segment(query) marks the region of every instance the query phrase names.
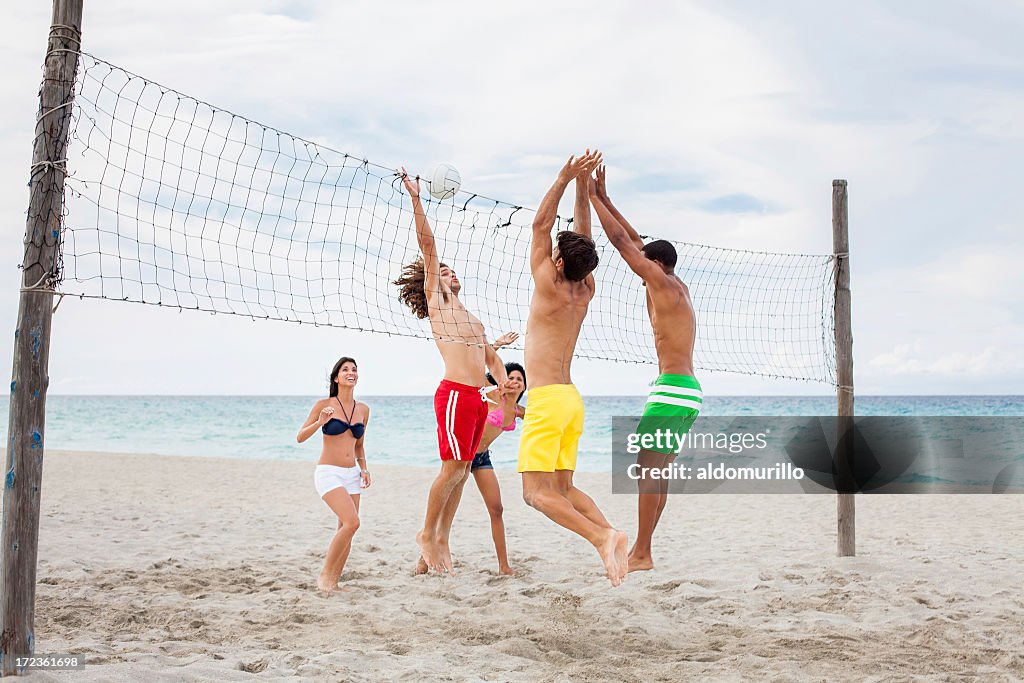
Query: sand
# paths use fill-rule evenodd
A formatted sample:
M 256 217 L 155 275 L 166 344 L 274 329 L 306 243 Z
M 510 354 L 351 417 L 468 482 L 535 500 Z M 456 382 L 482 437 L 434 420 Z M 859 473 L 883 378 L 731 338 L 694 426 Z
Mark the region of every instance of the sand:
M 313 586 L 335 520 L 312 488 L 312 463 L 49 451 L 45 463 L 36 622 L 37 653 L 81 653 L 89 663 L 83 672 L 33 673 L 29 680 L 178 681 L 316 680 L 331 681 L 669 681 L 684 680 L 1024 680 L 1024 509 L 1018 496 L 973 495 L 859 496 L 857 558 L 835 557 L 835 498 L 830 495 L 680 495 L 671 497 L 655 542 L 656 571 L 631 574 L 623 587 L 611 589 L 592 548 L 523 505 L 515 472 L 500 471 L 514 578 L 498 576 L 484 506 L 471 482 L 452 535 L 457 577 L 414 576 L 415 540 L 433 469 L 376 465 L 373 489 L 364 497 L 362 523 L 338 594 L 323 599 Z M 635 497 L 611 494 L 610 476 L 590 473 L 577 480 L 632 538 L 635 528 Z

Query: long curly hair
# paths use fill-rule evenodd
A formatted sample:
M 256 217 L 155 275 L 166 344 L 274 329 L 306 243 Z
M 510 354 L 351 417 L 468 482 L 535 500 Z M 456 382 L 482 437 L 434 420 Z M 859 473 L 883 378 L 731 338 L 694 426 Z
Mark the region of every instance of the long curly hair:
M 399 287 L 399 300 L 407 306 L 420 319 L 427 318 L 429 314 L 427 301 L 424 289 L 425 277 L 425 266 L 422 256 L 405 266 L 400 277 L 393 281 L 393 284 Z M 450 267 L 443 263 L 440 263 L 439 268 Z

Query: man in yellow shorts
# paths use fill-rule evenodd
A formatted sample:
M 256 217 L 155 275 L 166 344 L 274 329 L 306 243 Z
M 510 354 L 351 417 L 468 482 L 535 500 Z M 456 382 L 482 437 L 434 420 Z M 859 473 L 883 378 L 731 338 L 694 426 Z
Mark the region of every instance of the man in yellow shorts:
M 688 432 L 702 407 L 703 397 L 701 386 L 694 376 L 692 357 L 696 333 L 695 315 L 687 286 L 675 275 L 677 253 L 674 245 L 664 240 L 655 240 L 645 245 L 637 233 L 611 202 L 607 194 L 604 167 L 600 166 L 590 186 L 591 200 L 609 240 L 630 267 L 642 280 L 646 288 L 647 308 L 654 336 L 660 374 L 654 382 L 641 420 L 637 428 L 637 434 L 667 433 L 675 438 L 674 444 Z M 637 538 L 628 556 L 628 571 L 653 569 L 651 544 L 653 533 L 667 502 L 668 480 L 646 476 L 653 469 L 663 469 L 675 458 L 677 448 L 663 447 L 640 452 L 638 460 L 640 467 Z
M 600 153 L 587 151 L 581 158 L 570 157 L 542 201 L 534 220 L 530 254 L 531 270 L 535 286 L 526 330 L 525 363 L 531 385 L 520 444 L 518 469 L 522 476 L 524 500 L 556 523 L 586 538 L 598 551 L 613 587 L 625 580 L 628 568 L 626 535 L 612 528 L 592 499 L 573 485 L 573 475 L 576 465 L 578 440 L 583 429 L 584 407 L 580 394 L 571 382 L 570 367 L 576 343 L 596 287 L 592 273 L 599 260 L 591 234 L 589 192 L 590 174 L 600 162 Z M 553 246 L 551 234 L 559 202 L 571 180 L 576 181 L 576 198 L 572 231 L 560 231 Z

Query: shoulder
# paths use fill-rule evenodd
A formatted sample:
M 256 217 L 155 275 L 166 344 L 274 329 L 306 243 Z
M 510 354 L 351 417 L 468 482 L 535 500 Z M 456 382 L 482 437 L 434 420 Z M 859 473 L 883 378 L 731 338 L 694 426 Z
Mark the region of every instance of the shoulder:
M 685 286 L 682 281 L 674 273 L 666 272 L 659 266 L 655 264 L 657 272 L 653 272 L 645 278 L 649 290 L 653 288 L 654 290 L 678 292 L 680 289 L 685 290 Z
M 332 399 L 330 397 L 326 398 L 316 400 L 313 405 L 312 410 L 317 411 L 321 410 L 322 408 L 327 406 Z
M 683 280 L 673 273 L 671 274 L 667 274 L 667 278 L 675 288 L 678 291 L 687 296 L 689 295 L 689 288 Z

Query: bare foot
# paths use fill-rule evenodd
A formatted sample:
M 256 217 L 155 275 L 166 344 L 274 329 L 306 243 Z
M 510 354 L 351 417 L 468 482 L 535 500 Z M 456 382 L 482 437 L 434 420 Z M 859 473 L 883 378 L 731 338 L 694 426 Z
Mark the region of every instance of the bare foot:
M 418 560 L 414 573 L 416 575 L 420 575 L 428 573 L 429 569 L 424 559 L 421 554 Z
M 452 558 L 449 545 L 446 541 L 441 541 L 439 545 L 444 563 L 445 569 L 450 575 L 455 575 L 454 568 L 454 562 Z
M 607 575 L 614 587 L 619 586 L 625 578 L 627 571 L 626 547 L 627 538 L 625 533 L 612 529 L 607 529 L 605 538 L 597 548 L 605 567 Z
M 320 574 L 316 582 L 318 591 L 324 596 L 329 596 L 337 590 L 337 580 L 332 581 L 324 575 Z
M 438 543 L 427 539 L 422 529 L 416 536 L 416 541 L 420 548 L 422 558 L 429 570 L 438 571 L 447 571 L 448 567 L 444 564 L 445 560 L 442 550 Z
M 620 583 L 626 579 L 628 571 L 628 560 L 627 553 L 628 539 L 626 533 L 619 531 L 615 531 L 616 535 L 615 556 L 617 565 L 619 569 L 619 577 Z
M 628 572 L 651 570 L 655 567 L 654 566 L 652 559 L 649 555 L 644 557 L 631 553 L 628 557 Z
M 499 574 L 509 576 L 515 576 L 515 571 L 509 565 L 499 566 Z

